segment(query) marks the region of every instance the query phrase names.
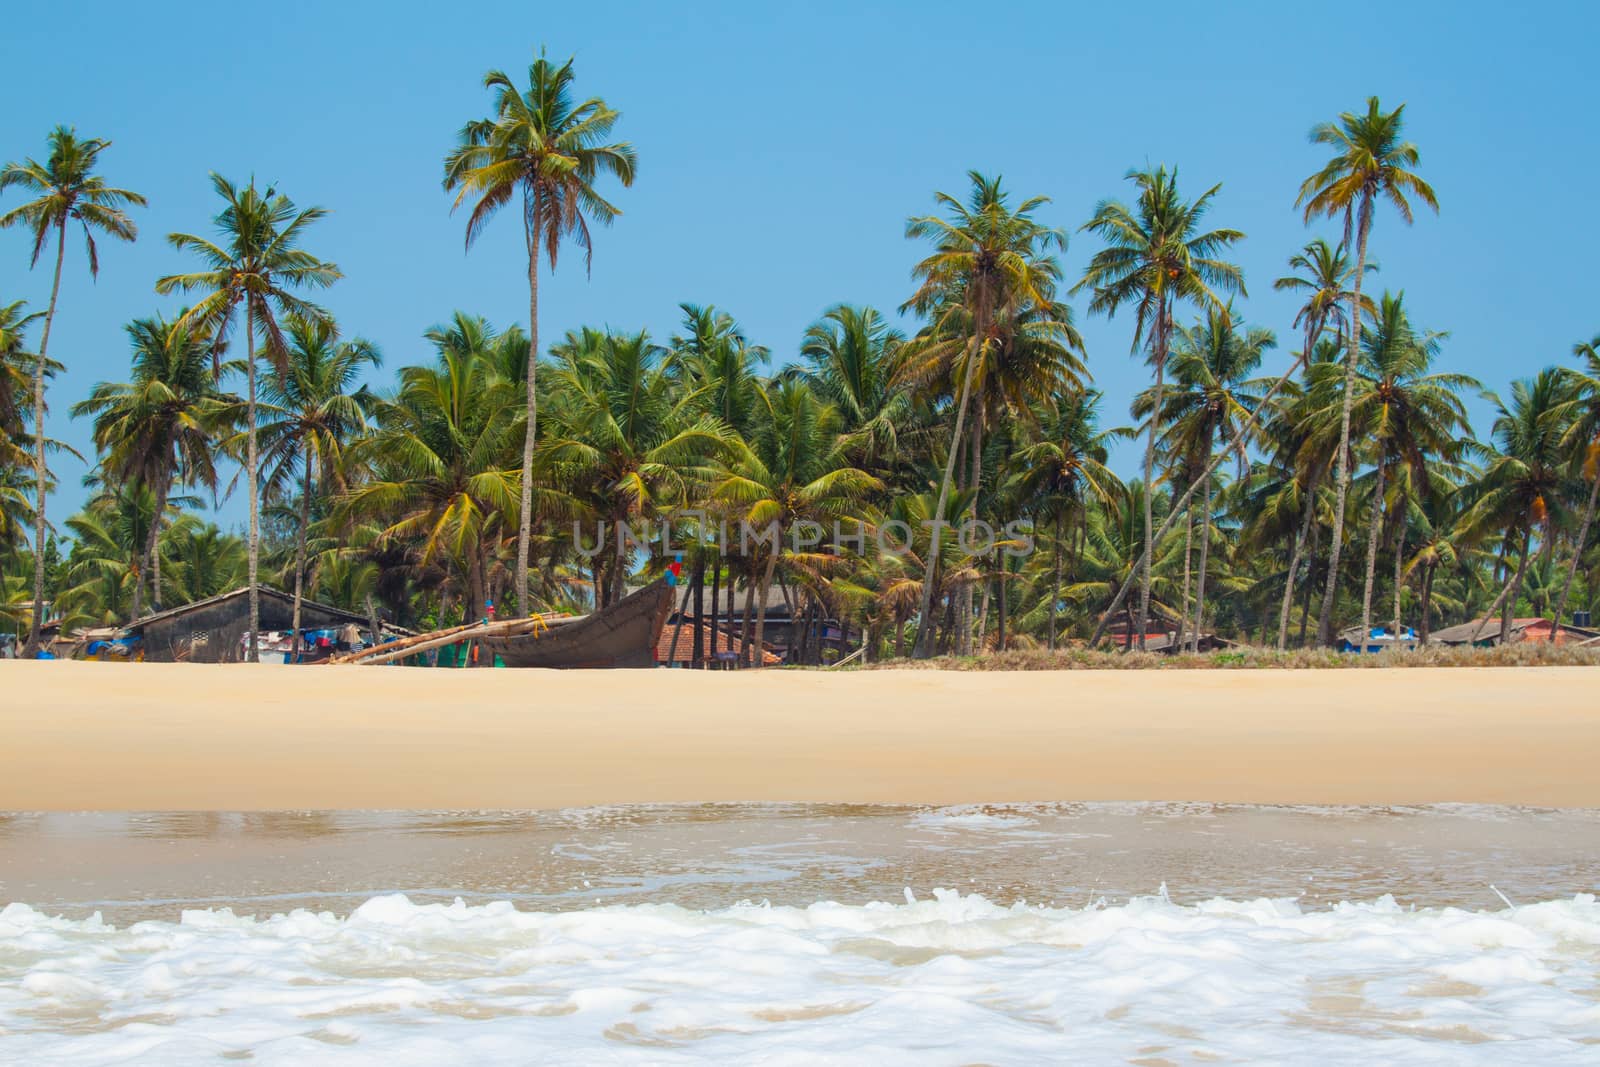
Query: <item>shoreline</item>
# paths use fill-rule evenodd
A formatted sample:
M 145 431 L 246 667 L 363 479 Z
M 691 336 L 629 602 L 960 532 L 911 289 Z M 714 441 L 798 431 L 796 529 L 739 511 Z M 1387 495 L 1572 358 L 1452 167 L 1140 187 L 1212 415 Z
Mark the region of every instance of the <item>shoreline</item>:
M 891 670 L 851 672 L 493 671 L 8 661 L 0 664 L 0 811 L 150 810 L 539 809 L 610 804 L 797 801 L 927 804 L 1128 800 L 1287 804 L 1482 803 L 1600 808 L 1600 703 L 1590 667 L 1444 668 L 1396 671 L 1092 671 L 970 672 Z

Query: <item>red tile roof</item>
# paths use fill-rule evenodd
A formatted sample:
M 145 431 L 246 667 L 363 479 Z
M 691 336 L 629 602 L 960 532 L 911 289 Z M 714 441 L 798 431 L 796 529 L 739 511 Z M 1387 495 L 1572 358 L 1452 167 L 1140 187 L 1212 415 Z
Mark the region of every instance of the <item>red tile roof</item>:
M 739 638 L 737 633 L 730 635 L 727 631 L 714 628 L 708 623 L 703 625 L 706 632 L 705 653 L 708 660 L 714 658 L 716 652 L 738 653 Z M 695 623 L 686 620 L 679 634 L 675 656 L 670 656 L 670 661 L 685 665 L 692 664 L 695 644 Z M 671 622 L 663 627 L 657 646 L 656 660 L 659 665 L 668 663 L 673 641 L 673 634 L 676 624 Z M 781 663 L 781 658 L 767 650 L 763 650 L 762 663 L 765 667 Z

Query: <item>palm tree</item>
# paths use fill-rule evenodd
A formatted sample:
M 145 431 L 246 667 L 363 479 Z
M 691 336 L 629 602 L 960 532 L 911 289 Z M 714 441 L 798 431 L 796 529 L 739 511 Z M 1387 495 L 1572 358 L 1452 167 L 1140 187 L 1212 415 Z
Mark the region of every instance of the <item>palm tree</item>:
M 43 604 L 47 485 L 44 384 L 48 346 L 56 312 L 69 221 L 82 225 L 91 275 L 98 277 L 97 233 L 132 242 L 138 230 L 124 208 L 147 204 L 143 195 L 107 185 L 94 171 L 101 154 L 112 142 L 94 138 L 80 140 L 72 127 L 58 126 L 48 137 L 49 152 L 44 164 L 32 159 L 7 163 L 0 171 L 0 194 L 13 186 L 37 197 L 0 215 L 0 229 L 25 225 L 34 235 L 30 265 L 36 265 L 53 231 L 57 243 L 52 286 L 33 374 L 33 386 L 35 505 L 34 604 Z M 42 612 L 33 612 L 27 649 L 30 655 L 38 650 Z
M 222 531 L 213 523 L 203 521 L 192 515 L 184 515 L 174 521 L 163 540 L 161 550 L 165 555 L 168 586 L 177 602 L 190 603 L 236 589 L 248 579 L 247 546 L 242 539 Z
M 268 376 L 263 386 L 263 423 L 259 428 L 264 492 L 269 496 L 282 492 L 298 472 L 301 484 L 298 521 L 295 528 L 294 592 L 292 612 L 293 654 L 298 657 L 307 536 L 311 523 L 314 484 L 323 489 L 345 490 L 343 456 L 349 442 L 367 429 L 366 410 L 373 402 L 365 387 L 351 391 L 364 369 L 381 365 L 381 354 L 373 343 L 360 337 L 343 342 L 332 319 L 291 316 L 284 323 L 288 344 L 286 365 Z
M 1031 212 L 1049 202 L 1047 197 L 1033 197 L 1010 209 L 1001 181 L 970 171 L 971 188 L 966 204 L 946 193 L 936 193 L 936 201 L 949 211 L 950 219 L 924 215 L 907 220 L 906 237 L 932 240 L 937 249 L 912 269 L 920 284 L 904 307 L 935 317 L 927 338 L 946 351 L 942 358 L 953 368 L 964 361 L 955 422 L 933 515 L 942 515 L 949 496 L 974 385 L 981 364 L 993 358 L 997 347 L 993 329 L 1005 310 L 1053 304 L 1060 268 L 1050 252 L 1066 248 L 1066 234 L 1036 222 Z M 923 584 L 917 655 L 927 656 L 932 632 L 931 599 L 940 553 L 936 548 L 929 553 Z
M 1161 421 L 1169 427 L 1164 436 L 1169 452 L 1179 459 L 1179 471 L 1193 472 L 1209 464 L 1217 445 L 1231 441 L 1242 475 L 1246 467 L 1249 436 L 1239 430 L 1251 417 L 1267 384 L 1248 378 L 1260 365 L 1267 350 L 1276 347 L 1276 337 L 1269 329 L 1244 327 L 1234 319 L 1231 305 L 1210 308 L 1202 324 L 1181 330 L 1171 357 L 1176 390 L 1167 399 Z M 1196 589 L 1195 625 L 1192 633 L 1196 651 L 1203 622 L 1213 514 L 1212 496 L 1213 480 L 1206 478 L 1201 513 L 1200 558 Z M 1134 415 L 1153 413 L 1154 392 L 1136 398 Z
M 896 357 L 905 335 L 890 326 L 874 307 L 837 303 L 806 328 L 799 353 L 805 365 L 799 370 L 818 397 L 836 408 L 842 421 L 842 431 L 851 438 L 847 447 L 857 461 L 870 467 L 889 460 L 900 447 L 899 435 L 911 403 L 910 393 L 895 386 Z
M 101 468 L 111 480 L 138 484 L 154 493 L 153 517 L 135 571 L 132 593 L 132 617 L 141 617 L 143 584 L 149 576 L 151 605 L 158 611 L 162 596 L 159 540 L 170 491 L 175 484 L 206 487 L 215 493 L 219 482 L 215 464 L 217 436 L 229 419 L 232 398 L 221 393 L 210 364 L 210 342 L 181 318 L 173 322 L 159 316 L 131 321 L 126 327 L 133 349 L 131 382 L 96 384 L 89 397 L 72 408 L 73 417 L 92 416 L 95 442 L 102 455 Z
M 542 251 L 554 271 L 563 240 L 570 237 L 585 252 L 586 266 L 592 254 L 589 220 L 610 224 L 621 212 L 598 193 L 593 184 L 604 172 L 614 175 L 625 187 L 633 183 L 637 165 L 635 150 L 627 142 L 605 143 L 620 114 L 595 96 L 573 105 L 573 59 L 557 65 L 541 54 L 528 69 L 528 89 L 524 92 L 502 71 L 490 70 L 483 85 L 494 93 L 494 117 L 471 121 L 462 128 L 459 144 L 445 159 L 444 188 L 458 192 L 452 209 L 473 200 L 465 237 L 468 248 L 498 210 L 520 195 L 528 260 L 529 320 L 520 520 L 515 581 L 520 612 L 529 612 L 528 571 L 532 502 L 531 468 L 537 432 L 538 260 Z
M 1571 424 L 1565 441 L 1579 476 L 1589 481 L 1591 485 L 1572 555 L 1557 601 L 1549 641 L 1554 642 L 1559 632 L 1579 560 L 1585 549 L 1600 493 L 1600 334 L 1588 342 L 1574 345 L 1574 354 L 1586 362 L 1583 370 L 1567 370 L 1572 397 Z
M 1384 293 L 1371 332 L 1364 335 L 1361 361 L 1353 380 L 1345 369 L 1333 364 L 1318 364 L 1313 375 L 1312 394 L 1324 402 L 1311 419 L 1326 428 L 1320 432 L 1324 441 L 1334 444 L 1333 428 L 1348 426 L 1374 449 L 1375 465 L 1364 584 L 1361 634 L 1369 633 L 1377 553 L 1383 517 L 1392 505 L 1385 493 L 1392 484 L 1397 496 L 1391 507 L 1402 518 L 1407 515 L 1407 484 L 1421 494 L 1429 493 L 1431 469 L 1440 463 L 1453 464 L 1463 457 L 1462 439 L 1471 435 L 1460 393 L 1482 387 L 1466 374 L 1428 373 L 1446 335 L 1415 330 L 1408 319 L 1402 295 Z
M 1091 501 L 1110 508 L 1126 490 L 1107 466 L 1109 439 L 1129 432 L 1120 429 L 1100 430 L 1098 424 L 1099 392 L 1078 391 L 1059 398 L 1038 421 L 1038 441 L 1019 452 L 1019 469 L 1012 482 L 1018 498 L 1035 500 L 1038 517 L 1053 526 L 1053 566 L 1048 609 L 1048 648 L 1055 650 L 1059 631 L 1057 617 L 1062 595 L 1062 549 L 1068 534 L 1066 526 L 1069 520 L 1082 532 L 1087 526 Z
M 597 608 L 622 596 L 630 562 L 620 544 L 623 525 L 689 502 L 693 485 L 708 483 L 713 475 L 707 461 L 730 446 L 734 436 L 718 418 L 701 413 L 694 397 L 676 388 L 668 352 L 650 341 L 648 334 L 618 335 L 590 330 L 570 335 L 552 350 L 558 361 L 551 372 L 560 404 L 552 404 L 552 429 L 539 454 L 540 463 L 550 465 L 595 518 L 615 533 L 595 559 Z
M 1184 299 L 1204 309 L 1222 304 L 1218 292 L 1245 294 L 1240 268 L 1217 257 L 1245 236 L 1241 231 L 1229 229 L 1201 230 L 1212 198 L 1222 187 L 1214 185 L 1191 203 L 1183 200 L 1177 188 L 1177 173 L 1163 167 L 1128 174 L 1139 190 L 1133 209 L 1115 200 L 1102 201 L 1082 229 L 1097 234 L 1107 244 L 1092 259 L 1074 292 L 1087 288 L 1092 292 L 1089 310 L 1111 316 L 1125 304 L 1135 308 L 1133 352 L 1148 338 L 1155 372 L 1155 386 L 1144 459 L 1143 482 L 1151 486 L 1163 404 L 1163 382 L 1176 302 Z M 1151 590 L 1149 553 L 1141 567 L 1140 648 L 1148 621 Z M 1146 545 L 1153 544 L 1152 492 L 1143 496 Z
M 161 277 L 156 284 L 157 293 L 202 291 L 205 295 L 179 322 L 212 335 L 216 360 L 242 303 L 244 312 L 247 390 L 245 426 L 246 459 L 245 468 L 249 509 L 248 568 L 250 635 L 246 661 L 256 663 L 258 656 L 259 606 L 260 502 L 257 404 L 256 341 L 259 330 L 268 356 L 281 371 L 287 364 L 287 346 L 277 321 L 281 315 L 326 319 L 327 313 L 291 292 L 303 288 L 326 288 L 342 276 L 336 265 L 321 261 L 298 246 L 307 228 L 327 214 L 318 206 L 297 211 L 292 200 L 271 188 L 259 193 L 253 180 L 243 190 L 214 172 L 210 182 L 225 206 L 213 219 L 221 243 L 185 233 L 169 234 L 169 241 L 177 250 L 195 252 L 206 266 L 202 271 Z
M 1558 369 L 1548 368 L 1533 378 L 1513 381 L 1510 405 L 1496 400 L 1498 413 L 1492 430 L 1499 451 L 1491 459 L 1476 487 L 1470 514 L 1471 527 L 1482 534 L 1492 531 L 1503 534 L 1503 557 L 1518 550 L 1518 564 L 1475 631 L 1474 642 L 1492 615 L 1504 605 L 1500 634 L 1501 643 L 1508 639 L 1511 619 L 1529 562 L 1530 541 L 1536 528 L 1541 528 L 1546 552 L 1551 546 L 1559 514 L 1571 493 L 1570 462 L 1562 443 L 1566 436 L 1565 417 L 1570 414 L 1570 393 L 1566 378 Z
M 44 316 L 41 312 L 25 313 L 25 301 L 19 300 L 7 305 L 0 305 L 0 466 L 19 465 L 27 456 L 21 445 L 25 430 L 25 416 L 30 405 L 27 398 L 36 354 L 27 350 L 26 333 L 33 323 Z
M 767 602 L 779 558 L 785 555 L 783 541 L 786 536 L 798 541 L 797 525 L 808 523 L 812 532 L 831 530 L 832 522 L 858 523 L 860 499 L 883 484 L 865 471 L 849 466 L 840 452 L 839 419 L 836 409 L 820 400 L 803 381 L 778 381 L 764 395 L 765 414 L 755 439 L 737 450 L 737 456 L 710 490 L 713 498 L 738 509 L 740 519 L 767 540 L 761 577 L 746 594 L 758 597 L 753 639 L 745 651 L 750 665 L 758 665 L 763 644 Z M 797 547 L 790 552 L 791 560 L 808 554 Z
M 1365 313 L 1373 310 L 1370 298 L 1354 294 L 1349 285 L 1354 271 L 1345 243 L 1332 247 L 1325 239 L 1316 238 L 1289 260 L 1289 268 L 1303 273 L 1283 276 L 1274 282 L 1274 290 L 1304 294 L 1304 300 L 1292 323 L 1305 329 L 1301 360 L 1313 362 L 1318 345 L 1328 327 L 1334 328 L 1342 341 L 1348 326 L 1347 308 L 1359 304 Z M 1291 551 L 1280 610 L 1278 649 L 1285 647 L 1295 584 L 1316 508 L 1317 491 L 1324 469 L 1320 454 L 1292 457 L 1303 502 L 1303 513 Z M 1366 271 L 1376 272 L 1376 264 L 1367 264 Z M 1291 419 L 1285 427 L 1301 422 Z
M 1387 199 L 1409 226 L 1413 218 L 1409 195 L 1438 211 L 1434 189 L 1411 170 L 1418 165 L 1419 153 L 1415 145 L 1402 139 L 1404 104 L 1385 114 L 1376 96 L 1369 98 L 1365 114 L 1343 113 L 1335 123 L 1321 123 L 1309 134 L 1312 143 L 1331 146 L 1335 156 L 1302 184 L 1295 204 L 1303 206 L 1306 223 L 1318 214 L 1343 218 L 1345 246 L 1354 239 L 1357 260 L 1351 288 L 1345 392 L 1335 464 L 1336 497 L 1327 581 L 1319 626 L 1319 642 L 1332 646 L 1334 638 L 1332 606 L 1337 587 L 1345 507 L 1350 485 L 1350 412 L 1361 341 L 1361 287 L 1367 267 L 1368 241 L 1378 200 Z
M 445 564 L 459 574 L 469 620 L 484 604 L 489 583 L 488 564 L 504 516 L 514 513 L 518 475 L 503 462 L 509 455 L 515 427 L 515 386 L 500 377 L 484 355 L 442 347 L 435 365 L 401 367 L 399 391 L 375 403 L 376 431 L 348 448 L 349 460 L 370 468 L 369 478 L 338 499 L 331 518 L 340 528 L 375 524 L 373 543 L 408 547 L 414 565 L 428 567 Z

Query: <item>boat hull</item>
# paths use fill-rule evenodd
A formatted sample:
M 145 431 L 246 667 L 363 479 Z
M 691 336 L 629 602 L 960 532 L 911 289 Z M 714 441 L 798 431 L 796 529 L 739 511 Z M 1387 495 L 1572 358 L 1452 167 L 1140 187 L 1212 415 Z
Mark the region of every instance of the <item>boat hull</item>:
M 602 610 L 577 619 L 555 622 L 542 632 L 479 639 L 483 651 L 498 657 L 507 667 L 535 667 L 565 669 L 646 668 L 655 666 L 657 642 L 672 604 L 672 588 L 663 580 L 658 580 Z

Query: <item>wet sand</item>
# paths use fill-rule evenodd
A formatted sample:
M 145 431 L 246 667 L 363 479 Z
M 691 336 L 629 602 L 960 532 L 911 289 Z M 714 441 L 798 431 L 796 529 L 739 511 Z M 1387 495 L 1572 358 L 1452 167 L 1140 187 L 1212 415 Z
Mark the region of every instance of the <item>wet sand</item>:
M 197 810 L 541 808 L 660 802 L 805 801 L 944 804 L 1013 801 L 1178 800 L 1290 804 L 1403 804 L 1454 802 L 1600 807 L 1600 674 L 1594 668 L 1103 672 L 564 672 L 5 662 L 0 674 L 0 810 Z

